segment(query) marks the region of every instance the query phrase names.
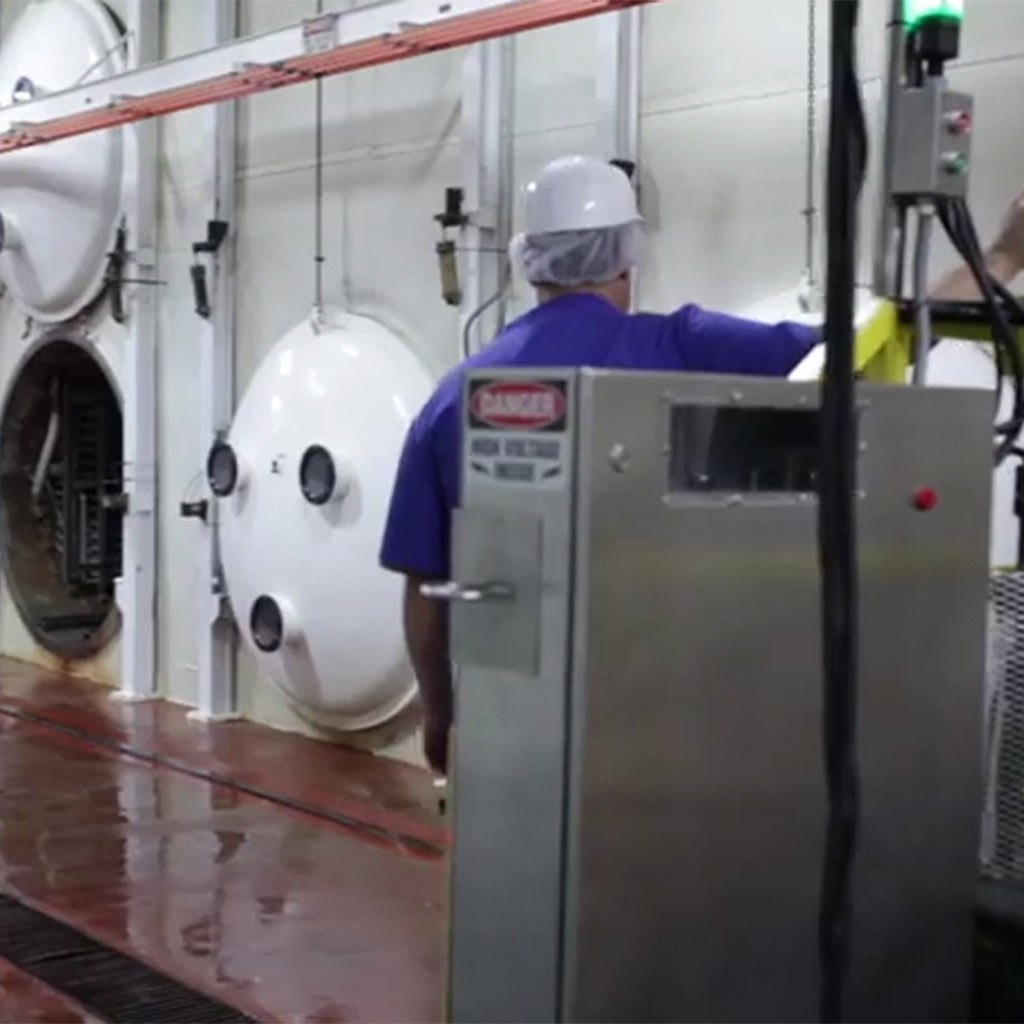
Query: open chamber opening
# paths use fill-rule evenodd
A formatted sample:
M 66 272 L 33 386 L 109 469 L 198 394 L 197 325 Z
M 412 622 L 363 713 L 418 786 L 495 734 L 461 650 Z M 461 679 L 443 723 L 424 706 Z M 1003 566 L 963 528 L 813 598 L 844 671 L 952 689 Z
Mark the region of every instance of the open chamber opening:
M 62 657 L 81 657 L 98 649 L 115 634 L 120 623 L 113 592 L 122 565 L 122 416 L 118 396 L 103 369 L 86 349 L 70 341 L 56 340 L 43 345 L 23 363 L 11 387 L 0 418 L 0 539 L 7 586 L 28 630 L 43 647 Z

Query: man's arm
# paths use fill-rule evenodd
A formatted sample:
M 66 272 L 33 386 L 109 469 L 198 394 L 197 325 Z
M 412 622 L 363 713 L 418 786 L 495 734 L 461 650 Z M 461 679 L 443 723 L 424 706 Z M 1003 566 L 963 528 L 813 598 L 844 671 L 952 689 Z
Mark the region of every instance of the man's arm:
M 965 263 L 961 264 L 938 280 L 929 291 L 930 298 L 939 301 L 974 301 L 981 298 L 981 294 L 971 270 Z M 1001 284 L 1008 285 L 1019 273 L 1020 267 L 1006 254 L 992 247 L 985 255 L 985 265 L 989 274 Z
M 767 324 L 684 306 L 673 315 L 674 343 L 682 369 L 715 372 L 787 376 L 820 340 L 820 329 L 793 323 Z M 1000 283 L 1007 285 L 1024 269 L 1024 195 L 1023 191 L 1011 203 L 997 237 L 984 255 L 988 271 Z M 969 267 L 962 264 L 934 284 L 929 293 L 932 300 L 972 301 L 981 297 Z
M 1008 285 L 1024 268 L 1024 191 L 1011 203 L 997 237 L 985 254 L 985 265 L 990 275 L 1001 284 Z M 979 299 L 981 295 L 970 269 L 963 262 L 941 279 L 930 289 L 930 298 L 941 301 L 973 301 Z
M 424 751 L 431 768 L 443 774 L 446 770 L 447 735 L 452 720 L 453 704 L 446 605 L 421 596 L 422 583 L 446 578 L 448 570 L 451 516 L 435 452 L 436 426 L 430 404 L 409 429 L 397 471 L 380 553 L 381 566 L 404 576 L 403 617 L 406 647 L 417 680 L 424 712 Z
M 424 752 L 429 765 L 442 775 L 447 772 L 447 739 L 453 716 L 453 699 L 448 624 L 448 609 L 445 603 L 425 598 L 420 592 L 420 585 L 431 580 L 426 576 L 407 575 L 403 603 L 405 637 L 409 655 L 417 679 L 424 710 Z

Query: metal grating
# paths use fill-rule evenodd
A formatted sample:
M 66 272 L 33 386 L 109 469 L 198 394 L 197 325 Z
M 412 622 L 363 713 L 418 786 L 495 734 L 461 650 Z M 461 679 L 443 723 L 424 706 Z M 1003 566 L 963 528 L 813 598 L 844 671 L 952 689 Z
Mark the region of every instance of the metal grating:
M 989 592 L 989 644 L 985 685 L 985 788 L 980 857 L 982 875 L 1001 881 L 1024 882 L 1024 571 L 998 572 L 991 577 Z
M 95 941 L 66 925 L 24 904 L 10 896 L 0 894 L 0 956 L 22 971 L 40 980 L 111 1024 L 248 1024 L 254 1019 L 223 1003 L 192 990 L 129 956 Z

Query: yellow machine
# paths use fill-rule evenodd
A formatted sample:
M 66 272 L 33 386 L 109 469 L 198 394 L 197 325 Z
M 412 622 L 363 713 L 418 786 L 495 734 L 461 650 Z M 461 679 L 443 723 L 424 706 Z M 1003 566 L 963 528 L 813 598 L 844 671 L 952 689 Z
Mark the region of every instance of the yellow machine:
M 912 322 L 902 322 L 898 305 L 892 301 L 879 299 L 877 308 L 867 323 L 857 331 L 856 341 L 855 370 L 865 380 L 881 383 L 904 383 L 911 363 L 914 330 Z M 980 314 L 976 317 L 942 315 L 944 306 L 950 305 L 970 309 L 970 304 L 961 303 L 949 304 L 933 303 L 934 314 L 932 321 L 933 335 L 938 338 L 964 340 L 986 343 L 992 343 L 992 328 L 988 320 Z M 1018 339 L 1021 335 L 1021 329 L 1017 328 Z

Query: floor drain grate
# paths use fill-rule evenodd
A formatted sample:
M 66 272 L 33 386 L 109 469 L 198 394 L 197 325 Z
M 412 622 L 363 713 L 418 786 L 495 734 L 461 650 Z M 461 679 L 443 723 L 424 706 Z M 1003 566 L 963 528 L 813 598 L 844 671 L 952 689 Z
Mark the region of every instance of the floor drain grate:
M 254 1019 L 218 1001 L 205 996 L 173 980 L 133 958 L 94 940 L 9 896 L 0 894 L 0 956 L 25 973 L 36 978 L 111 1024 L 255 1024 Z

